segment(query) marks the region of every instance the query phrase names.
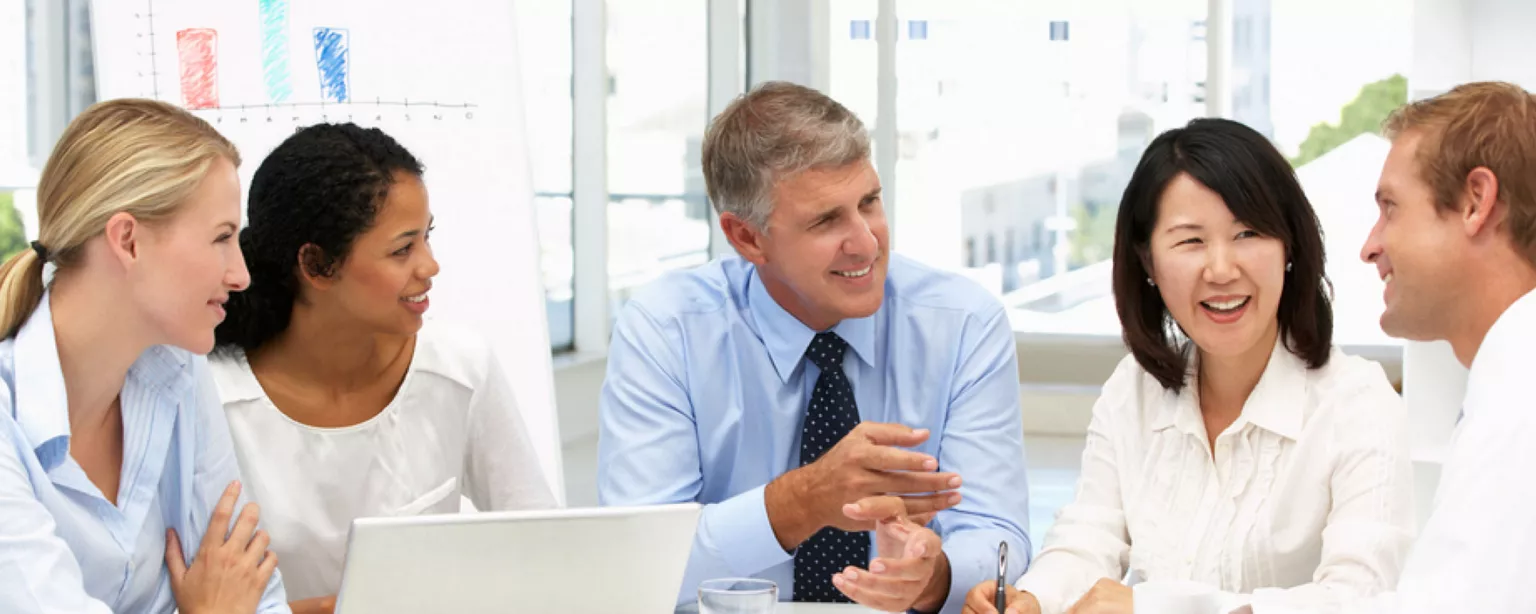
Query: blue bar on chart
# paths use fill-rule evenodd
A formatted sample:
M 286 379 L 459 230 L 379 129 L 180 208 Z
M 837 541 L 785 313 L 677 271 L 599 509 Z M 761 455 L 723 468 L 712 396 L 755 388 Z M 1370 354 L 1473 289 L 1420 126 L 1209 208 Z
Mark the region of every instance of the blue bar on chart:
M 292 94 L 292 84 L 289 66 L 289 0 L 259 0 L 259 25 L 261 40 L 261 54 L 265 91 L 270 102 L 277 103 L 288 101 Z
M 350 101 L 349 64 L 349 31 L 345 29 L 317 27 L 313 29 L 313 35 L 316 63 L 319 75 L 321 97 L 328 102 L 344 103 Z

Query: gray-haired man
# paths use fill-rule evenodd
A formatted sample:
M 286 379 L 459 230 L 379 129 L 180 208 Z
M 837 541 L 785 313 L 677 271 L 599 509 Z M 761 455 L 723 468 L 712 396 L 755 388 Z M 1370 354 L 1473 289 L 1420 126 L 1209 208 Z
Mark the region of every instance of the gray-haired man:
M 697 501 L 706 504 L 679 602 L 691 601 L 700 580 L 750 575 L 778 582 L 781 598 L 799 601 L 856 601 L 878 609 L 958 612 L 969 587 L 997 576 L 997 546 L 1006 540 L 1012 553 L 1008 581 L 1023 573 L 1030 551 L 1015 347 L 1007 316 L 999 301 L 971 281 L 890 255 L 887 225 L 865 127 L 849 110 L 817 91 L 786 83 L 768 83 L 736 100 L 712 122 L 704 142 L 703 171 L 724 232 L 740 256 L 664 277 L 632 298 L 617 319 L 601 401 L 600 499 L 607 506 Z

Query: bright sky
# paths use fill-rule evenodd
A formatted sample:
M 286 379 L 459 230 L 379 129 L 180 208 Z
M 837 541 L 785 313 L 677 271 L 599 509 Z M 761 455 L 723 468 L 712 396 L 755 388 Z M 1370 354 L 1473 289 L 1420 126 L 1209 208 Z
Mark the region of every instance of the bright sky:
M 1321 121 L 1337 122 L 1340 108 L 1354 98 L 1363 84 L 1398 73 L 1407 74 L 1411 66 L 1412 24 L 1412 0 L 1272 0 L 1271 99 L 1275 138 L 1287 153 L 1293 153 L 1312 125 Z

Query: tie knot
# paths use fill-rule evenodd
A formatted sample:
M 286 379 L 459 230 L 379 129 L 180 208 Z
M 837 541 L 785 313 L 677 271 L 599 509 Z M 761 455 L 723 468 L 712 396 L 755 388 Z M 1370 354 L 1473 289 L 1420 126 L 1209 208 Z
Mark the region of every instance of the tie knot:
M 820 369 L 826 371 L 839 368 L 843 361 L 847 344 L 839 335 L 830 332 L 816 334 L 806 353 L 806 357 Z

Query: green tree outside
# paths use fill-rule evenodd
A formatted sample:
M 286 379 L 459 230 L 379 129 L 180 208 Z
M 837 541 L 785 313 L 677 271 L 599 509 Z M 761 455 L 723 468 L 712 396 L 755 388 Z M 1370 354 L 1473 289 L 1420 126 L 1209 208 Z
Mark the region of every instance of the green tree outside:
M 9 192 L 0 192 L 0 262 L 7 260 L 16 253 L 28 247 L 23 223 L 19 213 L 15 208 L 13 194 Z
M 1085 204 L 1079 203 L 1071 208 L 1071 214 L 1075 222 L 1075 226 L 1069 235 L 1070 249 L 1068 266 L 1074 269 L 1106 260 L 1112 257 L 1117 207 L 1113 205 L 1100 205 L 1092 211 Z
M 1381 134 L 1382 124 L 1391 112 L 1407 102 L 1407 81 L 1401 74 L 1395 74 L 1387 78 L 1364 85 L 1356 98 L 1342 108 L 1338 124 L 1318 123 L 1311 128 L 1307 137 L 1300 145 L 1298 155 L 1291 160 L 1294 167 L 1301 167 L 1364 133 Z

